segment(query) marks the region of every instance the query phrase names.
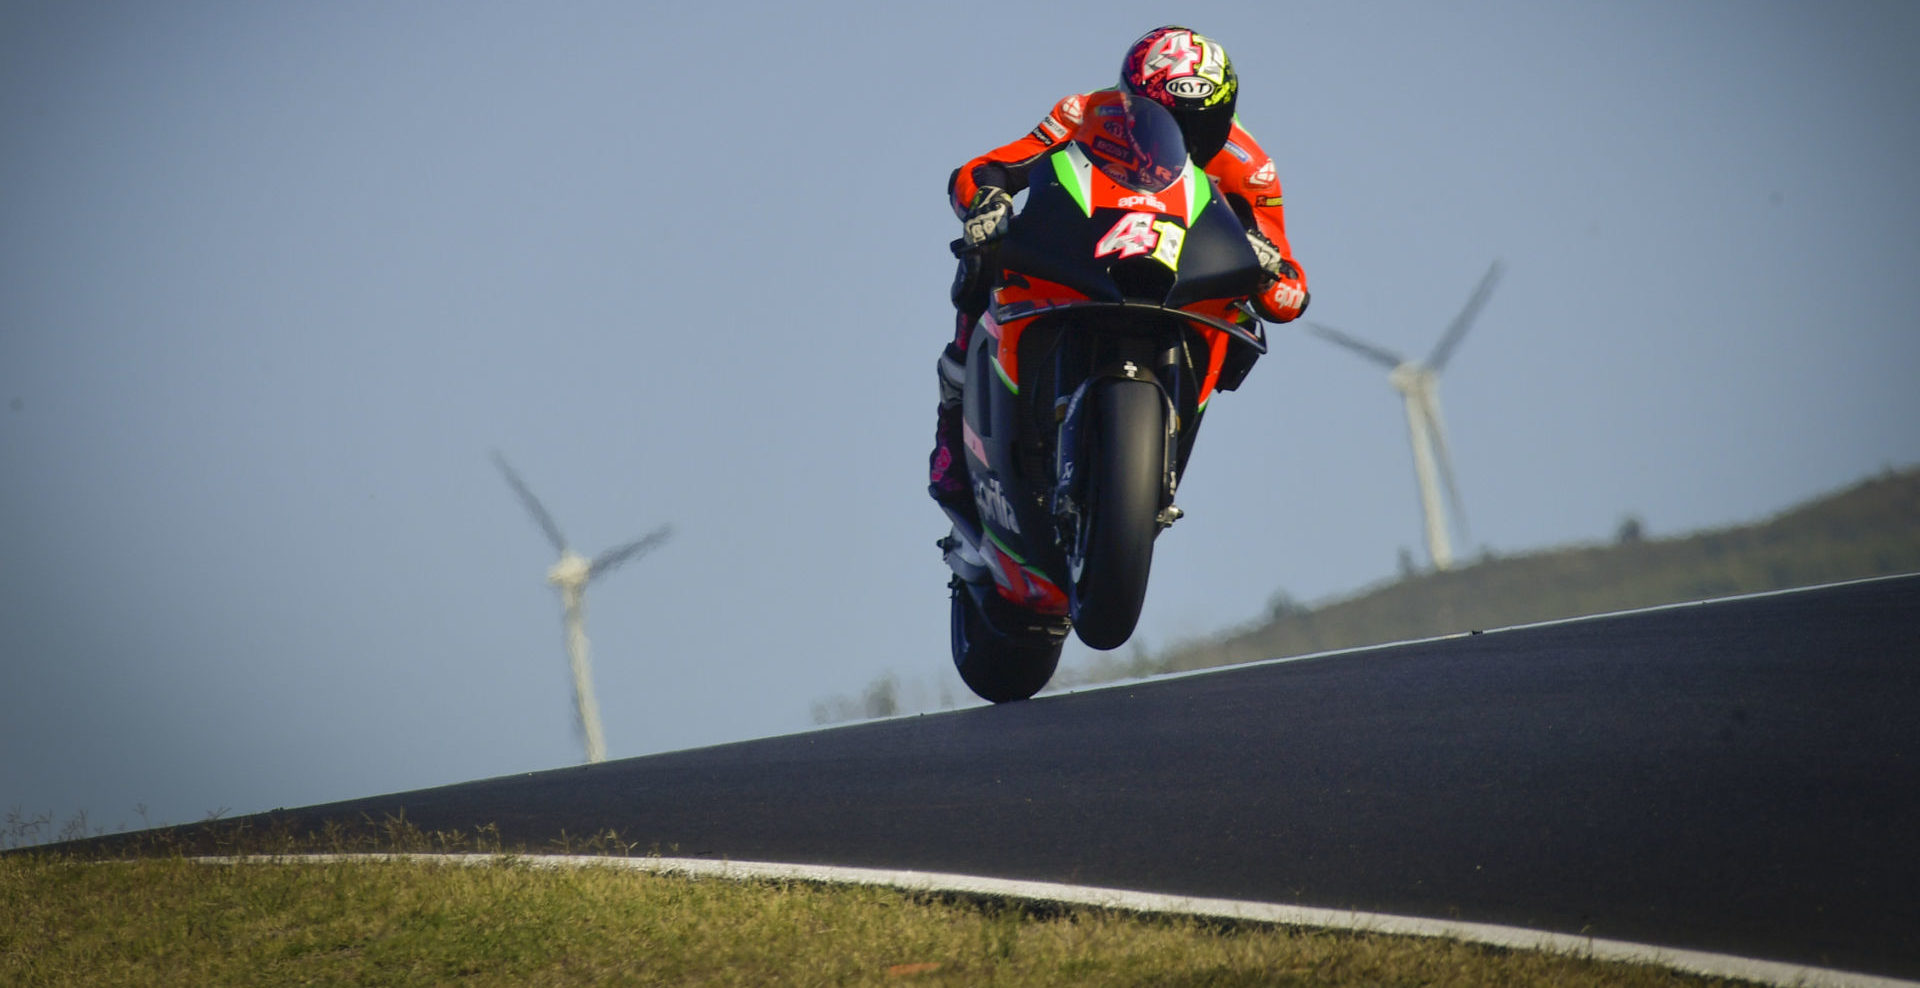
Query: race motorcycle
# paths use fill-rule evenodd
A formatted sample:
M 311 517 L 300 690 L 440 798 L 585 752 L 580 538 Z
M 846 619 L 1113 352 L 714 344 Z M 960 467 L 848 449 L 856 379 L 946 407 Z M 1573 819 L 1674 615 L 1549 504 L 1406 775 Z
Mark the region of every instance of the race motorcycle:
M 1002 238 L 980 251 L 953 244 L 960 261 L 955 300 L 984 295 L 984 307 L 966 353 L 963 438 L 979 523 L 949 508 L 953 529 L 940 543 L 952 577 L 951 646 L 956 669 L 973 692 L 994 703 L 1030 698 L 1053 676 L 1069 629 L 1094 649 L 1115 649 L 1131 637 L 1142 610 L 1156 537 L 1183 515 L 1173 502 L 1203 416 L 1214 393 L 1235 388 L 1267 344 L 1248 302 L 1264 275 L 1246 238 L 1245 221 L 1188 157 L 1180 129 L 1169 112 L 1151 100 L 1103 92 L 1089 100 L 1077 134 L 1031 168 L 1024 204 Z

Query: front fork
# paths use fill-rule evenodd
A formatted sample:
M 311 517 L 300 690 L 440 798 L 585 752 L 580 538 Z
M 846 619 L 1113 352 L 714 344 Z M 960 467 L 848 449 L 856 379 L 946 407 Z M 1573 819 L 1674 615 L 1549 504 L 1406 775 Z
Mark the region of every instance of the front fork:
M 1115 379 L 1152 383 L 1161 396 L 1165 412 L 1161 493 L 1156 522 L 1162 530 L 1170 526 L 1184 514 L 1174 503 L 1178 485 L 1177 451 L 1180 426 L 1178 404 L 1165 382 L 1179 380 L 1179 349 L 1171 348 L 1157 354 L 1158 375 L 1134 359 L 1122 358 L 1100 367 L 1083 379 L 1057 406 L 1058 431 L 1055 447 L 1055 483 L 1051 503 L 1056 544 L 1065 552 L 1072 554 L 1084 519 L 1082 507 L 1085 503 L 1087 470 L 1083 468 L 1089 434 L 1085 421 L 1102 385 Z M 1059 366 L 1064 370 L 1070 362 L 1062 360 Z

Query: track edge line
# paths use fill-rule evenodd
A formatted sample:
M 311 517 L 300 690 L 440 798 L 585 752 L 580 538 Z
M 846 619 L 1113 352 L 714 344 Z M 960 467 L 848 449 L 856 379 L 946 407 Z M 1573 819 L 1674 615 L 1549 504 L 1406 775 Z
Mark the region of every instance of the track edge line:
M 781 880 L 891 887 L 914 892 L 946 892 L 1146 913 L 1248 921 L 1288 926 L 1443 939 L 1601 960 L 1651 965 L 1689 973 L 1737 979 L 1784 988 L 1920 988 L 1920 982 L 1777 961 L 1492 924 L 1227 899 L 1193 897 L 1091 886 L 926 871 L 687 858 L 562 855 L 368 853 L 364 854 L 306 854 L 191 858 L 202 864 L 359 862 L 395 860 L 420 861 L 474 866 L 510 861 L 538 868 L 607 867 L 652 873 L 744 881 Z

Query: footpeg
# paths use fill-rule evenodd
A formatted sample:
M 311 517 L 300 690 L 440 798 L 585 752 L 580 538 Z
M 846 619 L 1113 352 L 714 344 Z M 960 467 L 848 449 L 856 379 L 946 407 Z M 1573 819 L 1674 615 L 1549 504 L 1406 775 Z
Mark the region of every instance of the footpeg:
M 991 583 L 995 579 L 991 565 L 978 546 L 957 529 L 935 543 L 942 551 L 944 561 L 960 580 L 970 583 Z

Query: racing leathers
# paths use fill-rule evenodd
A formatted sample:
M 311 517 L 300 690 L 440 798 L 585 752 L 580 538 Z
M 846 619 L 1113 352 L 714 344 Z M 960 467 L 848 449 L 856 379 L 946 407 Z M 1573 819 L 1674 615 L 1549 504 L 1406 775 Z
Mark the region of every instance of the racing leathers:
M 1202 166 L 1248 231 L 1249 243 L 1269 277 L 1251 302 L 1263 318 L 1283 323 L 1301 316 L 1310 301 L 1306 283 L 1286 237 L 1282 188 L 1272 159 L 1235 120 L 1223 148 Z M 1011 194 L 1026 189 L 1029 171 L 1081 128 L 1090 101 L 1111 98 L 1112 90 L 1071 95 L 1059 101 L 1028 135 L 972 159 L 953 172 L 948 188 L 951 207 L 963 222 L 963 239 L 973 246 L 988 242 L 1005 233 L 1011 212 Z M 937 501 L 971 516 L 972 499 L 959 440 L 960 385 L 968 338 L 983 302 L 956 294 L 954 302 L 959 309 L 954 340 L 939 359 L 940 401 L 935 448 L 930 458 L 930 493 Z
M 1274 322 L 1288 322 L 1303 313 L 1308 301 L 1306 281 L 1293 257 L 1286 235 L 1282 189 L 1273 160 L 1235 120 L 1223 149 L 1202 165 L 1249 231 L 1249 239 L 1271 279 L 1253 301 L 1263 317 Z M 1080 129 L 1088 100 L 1097 94 L 1077 94 L 1060 100 L 1034 130 L 1017 140 L 971 159 L 953 173 L 949 185 L 950 202 L 957 216 L 965 220 L 984 190 L 997 189 L 1010 194 L 1026 188 L 1027 172 L 1048 153 Z

